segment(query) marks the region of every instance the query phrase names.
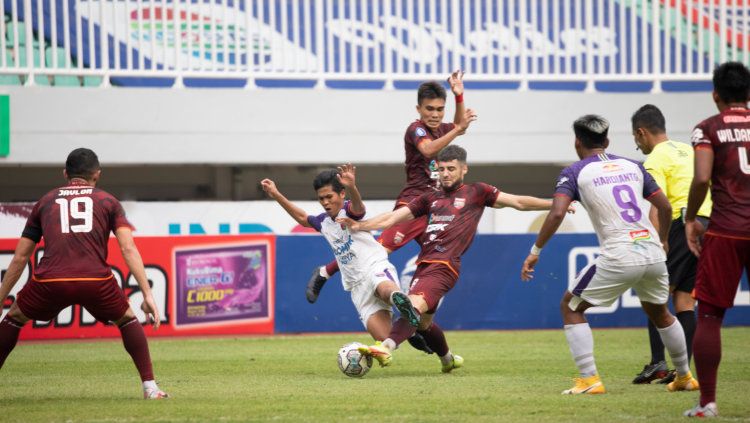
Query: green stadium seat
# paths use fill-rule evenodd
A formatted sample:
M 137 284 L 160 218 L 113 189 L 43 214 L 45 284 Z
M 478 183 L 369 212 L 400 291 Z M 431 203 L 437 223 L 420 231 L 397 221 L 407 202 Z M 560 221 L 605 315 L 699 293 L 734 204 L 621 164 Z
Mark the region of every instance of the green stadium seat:
M 85 76 L 83 79 L 83 86 L 86 87 L 98 87 L 102 84 L 103 78 L 98 76 Z
M 27 42 L 26 25 L 24 21 L 20 21 L 17 23 L 18 31 L 18 42 L 19 46 L 25 46 Z M 15 46 L 15 29 L 16 25 L 11 21 L 6 23 L 6 37 L 9 46 Z M 38 46 L 38 43 L 32 38 L 32 44 Z
M 55 55 L 57 58 L 57 69 L 67 69 L 66 65 L 68 57 L 64 50 L 61 47 L 54 50 L 50 47 L 45 48 L 45 58 L 46 66 L 50 69 L 53 65 L 53 59 Z M 77 76 L 58 75 L 54 75 L 52 83 L 55 86 L 65 86 L 76 87 L 82 85 Z M 72 59 L 69 63 L 73 64 Z
M 8 86 L 9 85 L 21 85 L 21 81 L 17 75 L 0 75 L 0 85 Z M 7 66 L 10 67 L 13 65 L 14 61 L 10 51 L 6 49 L 4 53 Z

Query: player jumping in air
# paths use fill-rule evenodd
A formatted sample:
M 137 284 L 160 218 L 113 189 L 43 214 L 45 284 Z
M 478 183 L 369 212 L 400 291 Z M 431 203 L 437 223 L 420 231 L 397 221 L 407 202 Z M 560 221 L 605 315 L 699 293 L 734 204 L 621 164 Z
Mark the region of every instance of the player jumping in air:
M 128 221 L 118 200 L 96 186 L 101 174 L 98 158 L 94 152 L 84 147 L 71 151 L 67 159 L 64 174 L 68 182 L 66 186 L 50 191 L 34 205 L 0 288 L 0 304 L 4 301 L 20 277 L 39 241 L 44 238 L 44 255 L 35 267 L 31 280 L 22 288 L 8 313 L 0 323 L 0 368 L 15 346 L 21 329 L 30 320 L 50 321 L 66 307 L 79 303 L 100 322 L 112 322 L 119 328 L 125 348 L 132 358 L 141 376 L 144 399 L 161 399 L 169 396 L 158 388 L 154 378 L 147 340 L 142 325 L 137 319 L 106 261 L 110 234 L 114 232 L 127 266 L 137 282 L 143 297 L 142 309 L 153 322 L 154 329 L 158 329 L 160 322 L 159 312 L 154 301 L 142 260 L 132 236 L 133 227 Z
M 362 353 L 372 355 L 383 366 L 390 365 L 393 351 L 405 340 L 414 334 L 415 330 L 421 334 L 429 346 L 440 358 L 443 372 L 447 373 L 463 365 L 463 358 L 451 353 L 443 331 L 433 319 L 439 302 L 455 285 L 459 277 L 461 258 L 472 242 L 485 207 L 501 208 L 510 207 L 520 210 L 549 210 L 553 201 L 525 196 L 518 196 L 501 192 L 493 186 L 483 183 L 464 184 L 464 178 L 468 170 L 465 150 L 457 145 L 451 145 L 441 150 L 437 157 L 437 169 L 442 189 L 421 194 L 405 206 L 364 221 L 358 221 L 348 218 L 337 219 L 355 231 L 366 231 L 389 228 L 397 224 L 425 216 L 429 220 L 422 239 L 422 247 L 417 262 L 417 267 L 409 293 L 412 303 L 421 315 L 419 326 L 415 328 L 403 317 L 395 322 L 389 335 L 383 342 L 361 349 Z
M 572 201 L 580 201 L 588 212 L 600 243 L 601 251 L 595 262 L 580 272 L 573 289 L 565 292 L 560 305 L 565 333 L 571 353 L 580 373 L 573 387 L 562 392 L 564 394 L 601 394 L 606 392 L 597 370 L 593 353 L 593 335 L 584 313 L 591 306 L 609 306 L 628 289 L 635 288 L 643 309 L 655 325 L 676 369 L 677 378 L 667 386 L 669 391 L 694 390 L 698 384 L 690 373 L 684 332 L 680 323 L 668 310 L 669 287 L 665 253 L 672 216 L 672 209 L 666 197 L 654 180 L 639 163 L 606 153 L 609 124 L 607 120 L 597 115 L 585 115 L 574 122 L 575 148 L 580 160 L 562 171 L 557 182 L 552 210 L 548 215 L 528 256 L 522 266 L 521 277 L 525 282 L 531 279 L 542 249 L 561 224 Z M 658 234 L 647 216 L 645 199 L 658 210 L 659 233 Z
M 352 232 L 333 220 L 339 217 L 346 216 L 356 220 L 361 219 L 365 214 L 365 208 L 355 182 L 355 167 L 349 164 L 339 167 L 338 171 L 333 169 L 321 172 L 313 182 L 319 201 L 325 212 L 319 215 L 309 215 L 286 198 L 277 188 L 271 179 L 262 179 L 261 184 L 265 192 L 280 204 L 291 217 L 304 227 L 312 227 L 323 235 L 330 245 L 342 270 L 342 282 L 345 290 L 351 292 L 351 297 L 364 326 L 375 340 L 383 340 L 391 330 L 392 322 L 392 306 L 395 306 L 412 327 L 418 326 L 419 318 L 407 295 L 401 292 L 397 282 L 397 271 L 389 261 L 385 250 L 368 232 Z M 347 192 L 350 200 L 346 201 Z

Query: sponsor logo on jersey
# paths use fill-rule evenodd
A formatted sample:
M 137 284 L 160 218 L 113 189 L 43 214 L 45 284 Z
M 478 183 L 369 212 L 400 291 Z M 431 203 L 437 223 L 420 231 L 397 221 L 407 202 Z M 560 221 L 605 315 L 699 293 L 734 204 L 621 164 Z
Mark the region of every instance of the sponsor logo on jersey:
M 619 164 L 607 163 L 609 164 L 604 164 L 601 169 L 605 172 L 614 172 L 622 170 L 622 168 Z
M 723 121 L 726 123 L 746 123 L 750 122 L 750 116 L 740 116 L 731 115 L 727 116 L 723 116 Z
M 465 205 L 465 198 L 455 198 L 453 204 L 456 209 L 460 209 L 464 207 Z
M 449 225 L 447 224 L 429 224 L 425 230 L 426 234 L 427 233 L 442 231 Z
M 691 141 L 693 144 L 697 144 L 704 143 L 710 144 L 709 140 L 705 139 L 702 129 L 698 128 L 695 128 L 692 133 L 691 137 Z
M 569 181 L 569 178 L 564 176 L 565 177 L 560 178 L 557 183 L 556 186 L 556 187 L 560 187 L 562 185 L 566 182 Z
M 430 215 L 429 222 L 429 223 L 446 222 L 450 222 L 454 220 L 455 216 L 456 215 Z
M 426 131 L 421 127 L 417 127 L 415 132 L 418 137 L 423 137 L 427 135 Z
M 629 234 L 631 239 L 635 242 L 652 239 L 649 230 L 645 229 L 644 230 L 630 231 Z

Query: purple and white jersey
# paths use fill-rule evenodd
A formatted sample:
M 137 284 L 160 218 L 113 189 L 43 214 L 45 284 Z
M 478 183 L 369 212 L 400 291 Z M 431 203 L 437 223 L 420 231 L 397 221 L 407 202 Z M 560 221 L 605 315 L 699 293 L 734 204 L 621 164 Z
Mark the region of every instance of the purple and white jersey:
M 588 212 L 598 237 L 601 249 L 596 266 L 605 267 L 647 265 L 667 260 L 658 235 L 649 218 L 649 205 L 646 200 L 661 189 L 640 163 L 610 154 L 600 154 L 585 158 L 564 169 L 558 178 L 555 195 L 565 195 L 582 204 Z
M 330 217 L 325 213 L 315 216 L 307 216 L 308 223 L 325 237 L 332 249 L 335 256 L 341 272 L 344 290 L 351 291 L 353 287 L 364 281 L 371 269 L 379 262 L 388 261 L 387 252 L 381 244 L 377 242 L 371 233 L 366 231 L 353 232 Z M 359 215 L 350 212 L 350 202 L 347 201 L 336 217 L 349 217 L 355 220 L 361 220 L 365 214 Z

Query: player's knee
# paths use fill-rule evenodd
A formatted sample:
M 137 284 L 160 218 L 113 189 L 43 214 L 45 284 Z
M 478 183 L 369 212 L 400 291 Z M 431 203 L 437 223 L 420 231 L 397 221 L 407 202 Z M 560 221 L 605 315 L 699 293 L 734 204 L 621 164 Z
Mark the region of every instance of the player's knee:
M 120 326 L 136 317 L 134 313 L 131 308 L 128 308 L 123 316 L 119 319 L 114 322 L 116 326 Z
M 7 314 L 8 317 L 14 320 L 19 323 L 24 324 L 30 320 L 29 318 L 24 315 L 18 306 L 17 303 L 13 303 L 13 304 Z

